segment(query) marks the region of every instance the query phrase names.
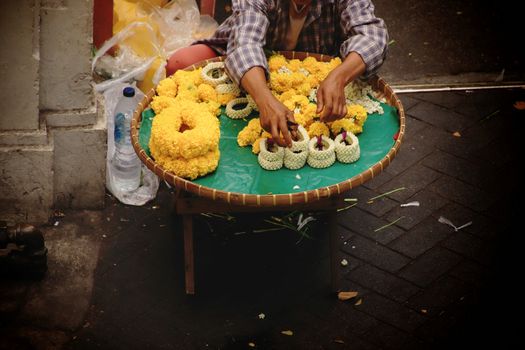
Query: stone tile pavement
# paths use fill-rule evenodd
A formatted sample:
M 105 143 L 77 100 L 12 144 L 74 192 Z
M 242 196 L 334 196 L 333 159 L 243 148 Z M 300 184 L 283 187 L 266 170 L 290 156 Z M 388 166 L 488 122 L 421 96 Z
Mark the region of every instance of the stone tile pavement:
M 489 90 L 401 95 L 407 113 L 407 135 L 400 152 L 385 172 L 347 195 L 358 199 L 358 205 L 338 214 L 339 258 L 349 263 L 339 269 L 340 288 L 360 293 L 356 298 L 343 302 L 330 292 L 329 253 L 324 217 L 317 214 L 311 228 L 312 238 L 303 238 L 292 230 L 254 233 L 253 229 L 271 227 L 261 214 L 234 215 L 230 219 L 200 216 L 195 225 L 197 296 L 185 296 L 181 228 L 181 221 L 172 215 L 172 192 L 163 184 L 155 201 L 139 208 L 121 205 L 108 195 L 106 209 L 101 212 L 66 212 L 59 226 L 44 228 L 56 251 L 69 248 L 55 243 L 52 236 L 77 224 L 74 238 L 90 237 L 92 254 L 82 254 L 82 240 L 72 249 L 79 254 L 77 266 L 67 266 L 72 273 L 55 275 L 53 282 L 3 279 L 0 286 L 0 348 L 13 349 L 143 349 L 247 349 L 252 347 L 263 349 L 441 349 L 459 346 L 470 349 L 480 344 L 505 349 L 520 336 L 513 316 L 520 315 L 519 274 L 522 238 L 519 206 L 523 196 L 523 171 L 518 166 L 522 160 L 525 112 L 513 109 L 513 102 L 525 99 L 523 90 Z M 472 220 L 472 224 L 457 231 L 437 220 L 443 215 L 458 227 Z M 50 249 L 50 267 L 65 270 Z M 56 297 L 53 285 L 68 285 L 77 282 Z M 404 187 L 370 203 L 368 199 Z M 399 206 L 417 200 L 420 207 Z M 80 268 L 96 264 L 91 274 Z M 281 333 L 291 329 L 293 336 Z

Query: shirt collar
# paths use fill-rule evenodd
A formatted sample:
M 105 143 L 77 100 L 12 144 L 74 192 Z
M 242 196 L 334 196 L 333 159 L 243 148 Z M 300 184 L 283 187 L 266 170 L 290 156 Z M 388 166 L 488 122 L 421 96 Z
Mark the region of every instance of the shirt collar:
M 313 0 L 310 9 L 309 13 L 304 24 L 304 28 L 308 26 L 317 19 L 321 16 L 322 8 L 323 5 L 333 4 L 335 0 Z
M 310 6 L 310 9 L 304 24 L 304 28 L 308 26 L 317 19 L 321 16 L 322 6 L 325 5 L 333 4 L 335 0 L 313 0 Z M 277 0 L 280 6 L 278 6 L 278 12 L 280 13 L 285 6 L 289 6 L 289 0 Z M 288 9 L 286 7 L 285 13 L 288 13 Z

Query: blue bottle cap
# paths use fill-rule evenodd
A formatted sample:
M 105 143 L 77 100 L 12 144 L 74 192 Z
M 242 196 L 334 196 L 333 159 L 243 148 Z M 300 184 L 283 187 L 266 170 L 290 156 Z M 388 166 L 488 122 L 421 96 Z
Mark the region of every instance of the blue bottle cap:
M 123 95 L 126 97 L 133 97 L 135 94 L 135 89 L 132 87 L 125 87 L 123 91 Z

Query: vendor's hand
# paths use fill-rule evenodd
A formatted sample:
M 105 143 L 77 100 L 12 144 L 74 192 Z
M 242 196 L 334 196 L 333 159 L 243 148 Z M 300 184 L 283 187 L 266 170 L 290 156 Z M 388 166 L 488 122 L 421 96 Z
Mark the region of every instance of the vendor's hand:
M 273 95 L 267 85 L 266 81 L 265 72 L 262 67 L 256 66 L 249 69 L 244 75 L 241 80 L 241 84 L 254 99 L 259 109 L 260 121 L 262 128 L 272 134 L 272 138 L 279 146 L 291 146 L 292 142 L 291 134 L 296 132 L 297 125 L 289 125 L 288 121 L 295 122 L 294 117 L 292 112 L 278 100 Z
M 289 147 L 292 143 L 292 139 L 290 129 L 294 130 L 293 125 L 289 130 L 289 121 L 295 123 L 294 117 L 292 112 L 272 95 L 270 95 L 258 102 L 258 105 L 260 117 L 260 123 L 263 129 L 271 133 L 274 141 L 279 145 L 283 147 Z
M 320 85 L 317 91 L 317 109 L 316 113 L 320 115 L 321 120 L 324 122 L 330 122 L 345 117 L 347 111 L 345 94 L 344 93 L 345 81 L 336 74 L 332 74 L 335 72 L 331 72 Z

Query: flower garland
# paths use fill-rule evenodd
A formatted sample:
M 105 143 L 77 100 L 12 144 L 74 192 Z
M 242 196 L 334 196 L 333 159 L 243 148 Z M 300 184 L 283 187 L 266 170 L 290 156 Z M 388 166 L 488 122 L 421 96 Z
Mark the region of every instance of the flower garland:
M 203 80 L 207 83 L 213 86 L 217 86 L 217 85 L 226 83 L 229 79 L 229 78 L 226 72 L 224 62 L 214 62 L 206 65 L 201 71 L 201 75 Z
M 227 103 L 225 112 L 228 117 L 232 119 L 241 119 L 246 117 L 251 113 L 252 109 L 252 108 L 247 98 L 243 97 L 239 98 L 236 98 Z M 244 104 L 246 105 L 241 109 L 237 109 L 234 107 Z
M 329 72 L 342 63 L 338 57 L 328 62 L 319 62 L 313 57 L 308 57 L 303 60 L 294 59 L 288 60 L 284 56 L 277 54 L 271 56 L 268 61 L 270 76 L 269 85 L 275 97 L 294 113 L 294 119 L 306 134 L 306 139 L 318 138 L 326 144 L 334 143 L 334 147 L 329 147 L 330 156 L 320 161 L 319 156 L 319 150 L 308 148 L 300 152 L 294 149 L 295 140 L 290 148 L 284 148 L 283 165 L 291 169 L 298 169 L 307 163 L 311 166 L 319 168 L 331 165 L 336 159 L 343 163 L 356 162 L 360 155 L 358 140 L 355 135 L 362 133 L 369 112 L 364 105 L 352 102 L 358 98 L 362 101 L 369 100 L 375 102 L 371 98 L 371 88 L 360 83 L 350 84 L 344 89 L 347 96 L 347 113 L 345 117 L 330 123 L 322 122 L 316 112 L 315 96 L 319 82 L 325 79 Z M 252 152 L 258 154 L 265 138 L 260 136 L 261 130 L 254 131 L 252 121 L 238 134 L 238 144 L 242 147 L 252 144 Z M 247 95 L 249 103 L 252 104 L 253 99 Z M 268 134 L 265 142 L 272 137 Z M 264 163 L 263 168 L 267 168 L 268 164 Z M 333 142 L 336 138 L 339 142 Z
M 360 82 L 351 83 L 344 89 L 347 100 L 347 113 L 344 118 L 330 123 L 321 122 L 316 112 L 316 91 L 319 85 L 334 68 L 342 63 L 338 57 L 328 62 L 321 62 L 313 57 L 308 57 L 303 60 L 293 59 L 289 60 L 277 53 L 268 58 L 269 76 L 269 85 L 275 97 L 294 113 L 294 118 L 298 125 L 299 138 L 293 141 L 291 148 L 280 148 L 272 142 L 271 135 L 262 129 L 258 118 L 251 119 L 245 128 L 238 133 L 237 142 L 242 147 L 251 145 L 253 153 L 258 155 L 259 162 L 264 169 L 275 170 L 284 166 L 291 169 L 298 169 L 306 164 L 318 168 L 331 165 L 336 159 L 342 162 L 353 162 L 359 158 L 358 140 L 355 135 L 361 133 L 369 113 L 375 112 L 382 113 L 379 103 L 371 98 L 373 92 L 370 86 Z M 160 82 L 150 105 L 157 115 L 154 119 L 150 140 L 152 155 L 158 163 L 178 176 L 194 179 L 214 171 L 218 165 L 219 159 L 218 141 L 220 137 L 219 122 L 214 116 L 220 115 L 222 105 L 228 117 L 235 119 L 247 118 L 253 110 L 259 110 L 252 96 L 242 94 L 241 89 L 230 79 L 222 62 L 211 62 L 204 67 L 189 71 L 180 70 Z M 322 158 L 318 154 L 325 154 L 328 149 L 331 156 Z M 244 103 L 243 108 L 236 108 Z

